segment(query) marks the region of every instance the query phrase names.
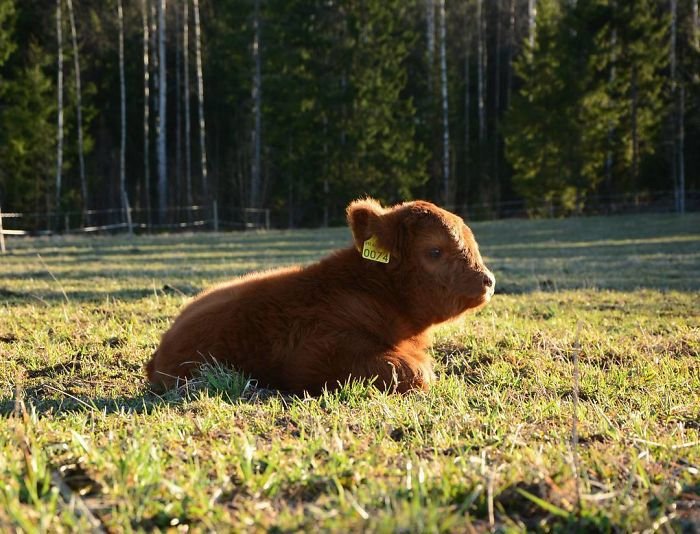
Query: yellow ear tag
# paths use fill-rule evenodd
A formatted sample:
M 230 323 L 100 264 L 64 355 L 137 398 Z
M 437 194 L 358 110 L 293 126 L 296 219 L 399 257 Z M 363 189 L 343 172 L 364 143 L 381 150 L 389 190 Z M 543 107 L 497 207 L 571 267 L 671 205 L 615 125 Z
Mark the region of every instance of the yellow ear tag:
M 383 263 L 389 263 L 390 259 L 390 253 L 379 246 L 376 236 L 373 236 L 364 242 L 362 253 L 362 258 L 372 261 Z

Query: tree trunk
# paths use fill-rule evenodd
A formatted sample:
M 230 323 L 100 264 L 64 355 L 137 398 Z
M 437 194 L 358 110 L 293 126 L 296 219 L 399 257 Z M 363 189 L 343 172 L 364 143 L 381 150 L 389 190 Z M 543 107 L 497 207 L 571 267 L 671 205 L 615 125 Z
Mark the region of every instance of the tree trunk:
M 513 71 L 512 66 L 512 62 L 515 46 L 515 25 L 516 21 L 515 0 L 510 0 L 509 13 L 509 29 L 508 34 L 507 65 L 506 96 L 505 109 L 509 109 L 512 89 L 512 75 Z
M 295 208 L 294 203 L 294 175 L 288 177 L 288 190 L 287 194 L 288 214 L 288 228 L 290 229 L 294 227 L 294 223 L 295 219 L 294 212 Z M 288 146 L 288 156 L 290 160 L 293 153 L 293 149 L 292 140 L 290 140 Z
M 637 120 L 638 102 L 637 73 L 637 67 L 633 63 L 632 67 L 630 95 L 631 95 L 631 124 L 632 146 L 632 186 L 633 190 L 637 186 L 639 166 L 639 141 Z
M 151 108 L 153 117 L 152 122 L 153 122 L 155 138 L 156 160 L 158 157 L 158 124 L 160 112 L 159 111 L 159 77 L 160 70 L 158 52 L 158 6 L 161 0 L 146 0 L 151 2 L 150 48 L 151 56 L 152 86 L 151 89 Z M 158 177 L 158 161 L 156 161 L 156 203 L 155 213 L 154 222 L 160 222 L 161 218 L 161 214 L 159 210 Z
M 181 15 L 176 3 L 174 7 L 175 13 L 175 41 L 176 45 L 175 58 L 176 67 L 175 68 L 176 75 L 175 90 L 175 117 L 176 121 L 175 132 L 175 170 L 176 192 L 175 199 L 178 206 L 182 206 L 183 202 L 182 196 L 183 194 L 182 180 L 183 176 L 182 169 L 182 109 L 181 95 L 182 75 L 181 73 L 182 61 L 181 57 L 182 51 L 182 44 L 180 39 L 181 23 Z
M 464 63 L 465 75 L 464 126 L 464 202 L 467 204 L 469 187 L 470 172 L 470 61 L 469 48 L 470 44 L 468 40 L 466 47 Z
M 698 0 L 693 0 L 692 5 L 692 33 L 691 31 L 692 39 L 692 43 L 696 51 L 700 50 L 700 32 L 698 10 Z
M 496 19 L 494 55 L 495 62 L 494 69 L 495 73 L 494 86 L 493 129 L 492 127 L 493 143 L 493 152 L 492 175 L 493 183 L 492 192 L 494 201 L 498 202 L 500 198 L 499 155 L 500 157 L 500 136 L 499 132 L 500 110 L 500 80 L 501 76 L 500 65 L 500 12 L 501 0 L 495 0 Z
M 612 193 L 612 171 L 614 160 L 614 156 L 612 148 L 614 137 L 614 126 L 611 121 L 608 126 L 607 139 L 607 150 L 605 166 L 605 180 L 607 193 Z M 609 88 L 611 92 L 614 90 L 614 86 L 616 74 L 615 68 L 617 39 L 617 33 L 616 29 L 613 29 L 611 37 L 611 64 L 609 76 Z
M 166 19 L 165 14 L 167 0 L 156 0 L 157 4 L 158 28 L 158 52 L 159 60 L 158 93 L 159 98 L 157 128 L 158 191 L 158 199 L 159 219 L 162 224 L 166 221 L 166 213 L 168 205 L 167 144 L 166 134 L 167 130 L 167 90 L 166 67 Z
M 186 192 L 187 202 L 188 206 L 192 206 L 193 202 L 191 168 L 191 128 L 190 105 L 190 88 L 189 65 L 189 0 L 183 1 L 183 60 L 184 108 L 185 130 L 185 172 Z
M 157 5 L 161 0 L 153 0 L 150 8 L 151 12 L 150 35 L 151 71 L 152 71 L 151 104 L 152 113 L 154 114 L 153 120 L 157 123 L 158 117 L 159 71 L 158 44 L 157 40 L 158 36 L 158 24 Z M 148 3 L 152 0 L 146 0 Z
M 143 119 L 143 131 L 144 139 L 143 150 L 144 182 L 146 217 L 148 230 L 150 230 L 152 223 L 151 215 L 150 182 L 150 75 L 149 56 L 150 58 L 149 41 L 150 37 L 149 32 L 149 0 L 142 0 L 143 34 L 143 96 L 144 100 Z
M 684 153 L 685 131 L 684 125 L 685 103 L 685 85 L 681 83 L 679 93 L 679 121 L 678 144 L 678 159 L 679 189 L 679 211 L 681 214 L 685 213 L 685 174 Z
M 62 31 L 62 17 L 61 0 L 57 0 L 56 5 L 56 20 L 57 42 L 58 53 L 57 54 L 57 155 L 55 189 L 55 208 L 57 219 L 61 208 L 62 170 L 63 162 L 63 115 L 64 111 L 63 106 L 63 54 Z
M 446 39 L 445 0 L 439 0 L 440 62 L 441 84 L 442 115 L 443 123 L 443 194 L 444 202 L 446 206 L 450 204 L 450 170 L 449 151 L 450 147 L 449 128 L 448 103 L 447 69 L 446 62 Z
M 484 35 L 482 7 L 483 0 L 477 0 L 477 62 L 478 70 L 477 74 L 478 78 L 478 103 L 479 141 L 480 145 L 483 145 L 486 135 L 485 108 L 485 81 L 486 59 L 484 41 Z
M 199 0 L 193 0 L 195 29 L 196 60 L 197 82 L 198 109 L 199 121 L 201 168 L 203 194 L 205 199 L 209 199 L 209 189 L 207 169 L 206 134 L 204 111 L 204 92 L 202 66 L 201 41 L 201 32 L 200 19 Z
M 251 177 L 250 206 L 254 208 L 259 208 L 261 191 L 260 161 L 261 151 L 261 71 L 260 44 L 260 19 L 259 8 L 260 0 L 255 0 L 255 8 L 253 25 L 254 31 L 254 39 L 252 49 L 254 65 L 254 72 L 252 88 L 252 92 L 254 125 L 252 133 L 252 149 L 253 153 L 251 169 Z
M 327 126 L 327 119 L 324 115 L 323 122 L 323 157 L 324 165 L 323 188 L 323 223 L 322 221 L 323 228 L 327 228 L 329 224 L 329 196 L 330 186 L 328 178 L 329 169 L 327 164 L 328 158 L 328 144 L 326 140 L 328 139 Z
M 84 154 L 84 143 L 82 123 L 82 103 L 81 80 L 79 54 L 77 43 L 77 35 L 72 0 L 67 0 L 67 4 L 71 30 L 74 62 L 76 97 L 76 103 L 78 143 L 79 172 L 81 188 L 83 215 L 83 222 L 87 222 L 87 212 L 89 203 L 87 183 L 85 171 Z
M 529 46 L 531 50 L 534 48 L 536 27 L 536 0 L 528 0 L 528 38 Z
M 678 84 L 676 68 L 677 15 L 677 0 L 670 0 L 670 25 L 669 61 L 671 92 L 671 141 L 672 152 L 671 159 L 671 167 L 672 181 L 674 185 L 674 195 L 676 211 L 680 211 L 680 193 L 678 171 L 677 165 L 679 160 L 678 147 L 678 133 L 680 127 L 677 90 Z
M 126 188 L 125 175 L 126 124 L 126 96 L 124 66 L 124 26 L 123 17 L 122 0 L 118 0 L 117 9 L 118 13 L 119 33 L 119 64 L 120 86 L 120 111 L 121 133 L 120 168 L 120 192 L 122 207 L 127 225 L 130 236 L 133 232 L 130 209 Z
M 431 95 L 432 97 L 434 62 L 435 38 L 435 28 L 434 13 L 435 9 L 434 4 L 434 0 L 425 0 L 426 18 L 426 29 L 427 51 L 427 65 L 428 83 Z

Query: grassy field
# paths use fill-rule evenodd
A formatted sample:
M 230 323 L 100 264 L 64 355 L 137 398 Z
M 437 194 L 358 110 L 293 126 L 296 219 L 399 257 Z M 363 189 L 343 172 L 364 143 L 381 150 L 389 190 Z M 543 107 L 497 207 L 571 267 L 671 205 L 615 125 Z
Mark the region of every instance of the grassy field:
M 211 368 L 188 389 L 158 397 L 145 386 L 143 366 L 172 318 L 189 298 L 207 285 L 256 269 L 310 261 L 350 242 L 347 230 L 188 235 L 10 240 L 10 253 L 0 257 L 0 531 L 168 530 L 179 531 L 295 530 L 405 532 L 572 529 L 697 531 L 700 524 L 700 214 L 681 217 L 659 215 L 543 221 L 504 221 L 472 225 L 488 265 L 497 277 L 497 294 L 488 308 L 436 331 L 434 351 L 439 379 L 429 394 L 385 395 L 368 386 L 353 384 L 319 398 L 297 398 L 261 389 L 238 375 Z M 576 446 L 572 433 L 576 403 Z

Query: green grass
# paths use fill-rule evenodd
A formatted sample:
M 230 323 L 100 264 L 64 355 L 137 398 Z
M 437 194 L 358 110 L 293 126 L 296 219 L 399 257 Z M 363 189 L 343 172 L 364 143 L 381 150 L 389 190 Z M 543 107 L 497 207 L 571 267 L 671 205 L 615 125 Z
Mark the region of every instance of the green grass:
M 696 529 L 700 523 L 700 216 L 646 216 L 537 221 L 504 221 L 472 225 L 486 261 L 497 277 L 497 294 L 488 308 L 437 330 L 434 349 L 439 380 L 428 394 L 387 395 L 357 383 L 313 399 L 292 397 L 256 387 L 255 381 L 212 367 L 186 389 L 159 397 L 146 387 L 142 368 L 170 321 L 193 293 L 211 284 L 251 270 L 313 260 L 349 242 L 348 230 L 156 236 L 9 240 L 10 253 L 0 258 L 0 531 L 84 531 L 92 514 L 109 531 L 166 529 L 217 530 L 430 532 L 496 529 L 503 531 L 593 529 L 604 530 Z M 572 450 L 575 353 L 579 360 L 578 446 Z

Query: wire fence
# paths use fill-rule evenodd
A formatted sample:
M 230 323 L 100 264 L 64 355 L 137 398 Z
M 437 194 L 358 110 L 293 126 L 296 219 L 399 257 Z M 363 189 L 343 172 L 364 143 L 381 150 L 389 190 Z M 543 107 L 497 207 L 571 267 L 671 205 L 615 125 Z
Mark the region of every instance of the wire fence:
M 554 217 L 656 213 L 667 213 L 678 212 L 679 200 L 675 191 L 656 191 L 605 195 L 590 195 L 578 202 L 564 204 L 556 201 L 528 202 L 522 200 L 460 204 L 447 207 L 452 211 L 459 214 L 468 220 L 490 220 L 495 219 L 539 217 Z M 690 190 L 685 193 L 684 210 L 688 212 L 700 211 L 700 190 Z
M 221 209 L 215 201 L 210 204 L 174 207 L 162 211 L 131 208 L 128 215 L 123 209 L 30 213 L 3 213 L 0 209 L 0 249 L 5 250 L 4 236 L 35 236 L 59 234 L 82 234 L 128 232 L 130 220 L 132 231 L 142 233 L 177 231 L 204 231 L 269 229 L 271 225 L 271 209 L 225 207 Z M 581 202 L 573 205 L 554 202 L 527 203 L 523 200 L 499 202 L 484 202 L 447 206 L 450 210 L 461 215 L 468 220 L 481 220 L 530 217 L 534 214 L 541 217 L 559 217 L 575 215 L 602 215 L 648 213 L 668 213 L 677 211 L 678 199 L 674 191 L 658 191 L 611 195 L 588 196 Z M 688 190 L 685 195 L 685 211 L 700 211 L 700 190 Z
M 128 215 L 124 209 L 23 213 L 4 213 L 0 211 L 0 235 L 18 236 L 33 235 L 114 233 L 127 231 L 131 228 L 135 232 L 145 233 L 170 231 L 203 230 L 215 231 L 228 230 L 270 229 L 270 210 L 253 208 L 228 208 L 220 209 L 216 201 L 208 205 L 200 205 L 173 207 L 162 210 L 147 210 L 139 208 L 130 208 Z

